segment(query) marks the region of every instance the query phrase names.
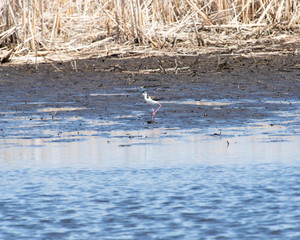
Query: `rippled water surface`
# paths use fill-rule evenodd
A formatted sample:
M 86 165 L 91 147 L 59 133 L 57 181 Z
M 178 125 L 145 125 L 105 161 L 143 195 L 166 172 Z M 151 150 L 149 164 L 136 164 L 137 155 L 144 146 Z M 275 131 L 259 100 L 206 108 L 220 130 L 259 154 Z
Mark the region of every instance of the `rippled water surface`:
M 221 136 L 218 130 L 212 130 L 208 133 L 186 132 L 174 130 L 158 129 L 136 132 L 115 132 L 108 136 L 88 136 L 84 138 L 73 136 L 66 136 L 62 139 L 4 139 L 0 141 L 1 166 L 0 175 L 0 239 L 296 239 L 300 239 L 300 157 L 300 139 L 298 134 L 285 130 L 285 134 L 280 134 L 280 126 L 273 132 L 265 126 L 255 126 L 251 133 L 259 130 L 259 134 L 247 134 L 248 130 L 232 129 L 222 130 Z

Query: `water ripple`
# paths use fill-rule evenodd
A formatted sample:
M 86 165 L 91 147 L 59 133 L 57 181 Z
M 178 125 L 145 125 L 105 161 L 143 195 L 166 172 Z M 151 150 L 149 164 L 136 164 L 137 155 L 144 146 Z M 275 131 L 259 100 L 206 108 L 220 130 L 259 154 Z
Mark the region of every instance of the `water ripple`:
M 278 164 L 258 164 L 245 166 L 201 166 L 190 168 L 182 168 L 119 170 L 110 171 L 65 169 L 47 170 L 12 170 L 0 172 L 1 189 L 0 206 L 0 239 L 203 239 L 299 239 L 300 234 L 297 228 L 300 223 L 300 210 L 298 206 L 300 198 L 300 181 L 299 174 L 300 166 L 289 167 Z

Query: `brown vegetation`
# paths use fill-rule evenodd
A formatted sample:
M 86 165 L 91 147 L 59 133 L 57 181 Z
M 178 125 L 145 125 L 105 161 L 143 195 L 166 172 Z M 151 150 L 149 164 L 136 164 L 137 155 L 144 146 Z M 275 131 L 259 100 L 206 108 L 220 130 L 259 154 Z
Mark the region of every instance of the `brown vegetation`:
M 208 51 L 213 49 L 231 52 L 242 48 L 246 49 L 249 44 L 254 44 L 258 47 L 264 48 L 271 43 L 299 43 L 300 5 L 299 0 L 174 0 L 51 0 L 1 0 L 0 5 L 0 56 L 3 62 L 8 61 L 11 56 L 38 57 L 45 60 L 51 55 L 55 59 L 80 58 L 88 56 L 106 56 L 118 54 L 151 54 L 163 51 L 187 54 L 204 50 Z M 291 51 L 297 51 L 294 47 Z

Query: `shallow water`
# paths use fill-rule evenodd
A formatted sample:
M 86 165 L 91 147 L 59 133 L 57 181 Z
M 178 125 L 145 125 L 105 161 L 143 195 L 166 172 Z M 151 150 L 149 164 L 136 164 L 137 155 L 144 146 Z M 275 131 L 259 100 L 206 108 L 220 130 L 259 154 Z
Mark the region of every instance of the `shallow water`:
M 14 139 L 0 139 L 0 183 L 0 239 L 299 239 L 300 211 L 300 141 L 299 134 L 281 126 L 271 126 L 265 123 L 241 128 L 209 129 L 205 132 L 194 129 L 187 130 L 155 128 L 141 131 L 116 131 L 98 136 L 93 132 L 87 132 L 82 136 L 71 132 L 54 138 Z
M 115 170 L 105 171 L 98 169 L 78 169 L 62 168 L 54 170 L 35 170 L 31 169 L 11 170 L 1 174 L 2 192 L 0 207 L 1 219 L 1 239 L 218 239 L 299 239 L 299 170 L 299 165 L 271 164 L 252 164 L 247 166 L 235 165 L 227 166 L 217 165 L 213 166 L 201 165 L 190 167 L 181 167 Z

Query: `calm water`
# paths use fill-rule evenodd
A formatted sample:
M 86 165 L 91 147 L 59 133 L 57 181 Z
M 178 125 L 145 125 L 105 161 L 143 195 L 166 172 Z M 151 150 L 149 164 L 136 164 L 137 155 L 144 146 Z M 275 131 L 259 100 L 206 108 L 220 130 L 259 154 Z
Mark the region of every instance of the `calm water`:
M 248 129 L 239 130 L 231 129 L 222 132 L 222 136 L 159 129 L 137 132 L 114 132 L 110 137 L 90 136 L 84 138 L 71 136 L 55 139 L 1 139 L 0 144 L 0 239 L 169 239 L 300 239 L 300 147 L 300 138 L 298 134 L 276 134 L 263 127 L 259 134 L 248 134 Z

